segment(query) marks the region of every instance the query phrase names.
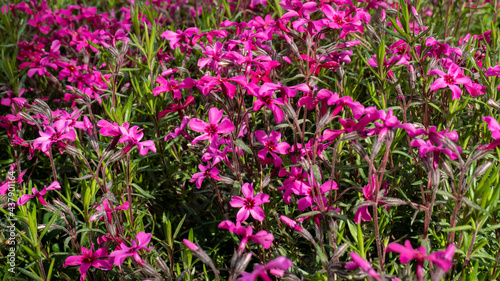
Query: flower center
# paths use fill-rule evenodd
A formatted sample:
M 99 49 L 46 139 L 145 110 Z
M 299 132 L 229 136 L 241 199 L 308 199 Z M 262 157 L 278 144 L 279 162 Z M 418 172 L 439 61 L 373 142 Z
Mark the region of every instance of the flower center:
M 255 201 L 253 198 L 246 198 L 245 205 L 245 209 L 250 210 L 254 208 L 256 206 Z
M 50 139 L 50 140 L 55 141 L 56 141 L 60 138 L 62 134 L 60 132 L 56 132 L 58 133 L 53 134 Z
M 450 85 L 454 85 L 455 83 L 455 81 L 454 76 L 448 74 L 444 76 L 444 79 L 446 83 Z
M 276 149 L 276 144 L 272 141 L 269 141 L 268 143 L 267 141 L 265 145 L 266 147 L 269 151 L 275 151 Z
M 343 24 L 344 22 L 342 17 L 338 15 L 335 15 L 333 18 L 334 22 L 338 24 L 339 25 Z
M 265 96 L 261 98 L 261 101 L 265 103 L 266 105 L 270 105 L 272 104 L 272 100 L 270 96 Z
M 218 130 L 218 126 L 215 124 L 211 124 L 205 128 L 205 132 L 210 136 L 212 136 L 216 135 Z
M 83 258 L 83 263 L 86 264 L 91 264 L 97 259 L 92 255 L 88 255 Z

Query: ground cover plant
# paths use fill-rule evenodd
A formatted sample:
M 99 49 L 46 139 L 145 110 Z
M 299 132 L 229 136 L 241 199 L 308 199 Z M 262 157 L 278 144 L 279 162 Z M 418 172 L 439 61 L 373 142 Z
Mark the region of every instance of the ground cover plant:
M 500 154 L 500 86 L 498 0 L 313 0 L 259 0 L 41 1 L 0 1 L 0 142 L 1 280 L 395 280 L 496 280 L 500 278 L 499 166 Z

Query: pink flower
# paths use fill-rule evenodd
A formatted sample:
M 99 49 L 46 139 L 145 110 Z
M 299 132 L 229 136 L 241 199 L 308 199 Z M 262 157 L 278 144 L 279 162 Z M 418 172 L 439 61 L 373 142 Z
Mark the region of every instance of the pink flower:
M 244 227 L 239 222 L 235 225 L 231 221 L 227 220 L 220 223 L 218 227 L 224 229 L 226 229 L 234 233 L 243 237 L 241 241 L 239 246 L 238 251 L 241 254 L 245 248 L 245 247 L 249 239 L 257 243 L 262 245 L 266 249 L 270 247 L 274 239 L 273 235 L 263 230 L 253 234 L 253 230 L 252 226 Z
M 323 194 L 331 190 L 337 190 L 338 188 L 336 182 L 332 180 L 327 181 L 323 184 L 317 183 L 312 171 L 312 169 L 308 177 L 308 185 L 302 185 L 299 187 L 294 187 L 293 192 L 297 195 L 304 195 L 306 196 L 298 200 L 298 210 L 303 211 L 314 203 L 321 207 L 321 199 L 323 202 L 323 206 L 326 206 L 328 200 L 321 194 Z
M 355 270 L 359 268 L 360 268 L 370 276 L 376 279 L 377 280 L 381 280 L 380 276 L 377 273 L 372 267 L 371 264 L 356 253 L 351 251 L 350 255 L 353 261 L 352 262 L 348 262 L 345 266 L 347 270 Z
M 41 148 L 42 152 L 47 152 L 50 148 L 53 143 L 56 143 L 64 146 L 65 144 L 61 142 L 65 140 L 76 141 L 76 135 L 74 129 L 67 128 L 71 121 L 65 121 L 61 120 L 55 122 L 53 127 L 47 125 L 44 132 L 39 130 L 40 137 L 36 139 L 33 143 L 34 149 Z
M 459 99 L 461 95 L 462 91 L 458 85 L 463 84 L 472 84 L 470 78 L 464 76 L 459 66 L 453 63 L 451 63 L 448 69 L 448 74 L 438 69 L 431 70 L 428 74 L 431 75 L 439 75 L 441 78 L 436 79 L 430 87 L 431 90 L 435 91 L 439 89 L 449 87 L 452 92 L 452 96 L 453 100 Z
M 291 167 L 290 172 L 286 172 L 286 170 L 282 169 L 279 174 L 280 177 L 287 177 L 283 182 L 283 186 L 277 188 L 280 190 L 286 190 L 283 196 L 283 199 L 286 204 L 290 204 L 291 196 L 294 190 L 300 190 L 303 185 L 309 185 L 305 181 L 307 178 L 307 173 L 302 171 L 304 169 L 297 167 Z
M 380 139 L 384 138 L 388 132 L 393 130 L 397 128 L 404 129 L 411 132 L 415 131 L 415 128 L 413 124 L 406 123 L 402 124 L 393 113 L 392 109 L 389 109 L 388 112 L 381 110 L 377 112 L 378 118 L 381 122 L 375 122 L 375 129 L 367 129 L 367 135 L 370 136 L 378 134 Z
M 301 0 L 283 0 L 279 3 L 282 7 L 282 8 L 288 11 L 290 11 L 283 15 L 283 17 L 288 18 L 296 16 L 301 17 L 308 19 L 311 18 L 309 14 L 314 12 L 317 11 L 317 3 L 313 2 L 310 2 L 302 3 Z
M 208 95 L 218 84 L 220 87 L 220 89 L 224 95 L 226 95 L 232 99 L 235 95 L 236 91 L 236 86 L 228 82 L 230 81 L 238 83 L 243 86 L 247 85 L 247 81 L 246 77 L 241 75 L 230 78 L 222 78 L 219 73 L 216 78 L 207 74 L 198 81 L 202 85 L 201 87 L 203 95 Z
M 287 217 L 282 215 L 281 217 L 280 215 L 280 220 L 284 222 L 286 225 L 295 230 L 299 232 L 303 230 L 302 227 L 298 226 L 296 221 L 293 220 Z
M 108 222 L 111 223 L 112 213 L 113 213 L 111 208 L 110 208 L 108 199 L 104 199 L 104 201 L 99 205 L 96 208 L 97 213 L 88 220 L 92 221 L 96 220 L 97 216 L 96 215 L 100 216 L 99 218 L 100 220 L 104 220 L 103 216 L 102 216 L 105 212 L 108 219 Z M 125 202 L 124 204 L 116 206 L 113 210 L 128 210 L 130 206 L 130 202 Z M 102 207 L 102 206 L 104 206 L 104 212 Z
M 152 234 L 147 234 L 144 232 L 139 232 L 136 237 L 136 240 L 133 240 L 130 248 L 124 243 L 119 244 L 120 250 L 116 250 L 109 255 L 110 258 L 113 258 L 114 263 L 119 266 L 123 264 L 124 260 L 128 257 L 133 257 L 137 263 L 138 263 L 142 266 L 144 263 L 139 255 L 138 251 L 141 250 L 151 251 L 155 247 L 148 248 L 146 247 L 150 242 Z
M 366 200 L 375 202 L 376 198 L 374 197 L 374 193 L 376 186 L 376 177 L 372 175 L 372 179 L 369 184 L 364 187 L 362 191 L 364 196 Z M 357 224 L 361 222 L 361 220 L 366 221 L 371 221 L 372 219 L 371 215 L 368 209 L 368 206 L 363 206 L 358 208 L 355 214 L 355 218 L 354 220 Z M 387 181 L 385 181 L 380 189 L 379 193 L 379 197 L 386 196 L 388 192 L 387 185 Z M 377 205 L 385 205 L 385 203 L 379 200 Z M 386 205 L 386 211 L 388 208 Z
M 253 109 L 254 111 L 258 111 L 261 107 L 265 105 L 266 107 L 272 111 L 275 118 L 276 123 L 280 124 L 282 120 L 284 115 L 282 109 L 278 106 L 280 105 L 284 105 L 283 100 L 282 98 L 278 98 L 274 99 L 273 98 L 274 91 L 262 91 L 261 87 L 259 91 L 254 91 L 253 93 L 256 98 L 257 96 L 257 100 L 254 101 L 254 105 Z
M 201 171 L 202 172 L 195 173 L 192 177 L 190 181 L 191 182 L 195 182 L 196 180 L 196 186 L 199 190 L 201 187 L 201 185 L 205 177 L 210 177 L 215 180 L 221 180 L 221 178 L 217 175 L 219 174 L 219 170 L 214 166 L 215 164 L 204 166 L 201 164 L 197 165 Z
M 284 276 L 284 271 L 289 269 L 294 264 L 290 260 L 285 257 L 281 256 L 269 262 L 264 266 L 260 265 L 256 265 L 253 272 L 249 273 L 243 272 L 241 277 L 235 281 L 253 281 L 260 277 L 264 280 L 272 280 L 267 273 L 267 269 L 273 275 L 280 277 Z
M 188 96 L 188 97 L 184 103 L 180 104 L 173 104 L 173 103 L 166 107 L 165 106 L 165 110 L 161 111 L 158 115 L 158 118 L 162 118 L 171 112 L 176 112 L 178 113 L 180 118 L 182 119 L 184 116 L 183 112 L 187 107 L 190 104 L 194 103 L 194 97 L 192 96 Z
M 183 239 L 183 242 L 186 246 L 189 249 L 194 252 L 198 251 L 199 247 L 197 245 L 186 239 Z
M 127 130 L 128 126 L 128 122 L 126 127 L 122 126 L 119 127 L 122 136 L 119 140 L 120 143 L 128 142 L 128 146 L 124 149 L 126 153 L 130 149 L 135 145 L 137 145 L 140 155 L 146 155 L 150 149 L 154 153 L 156 153 L 156 148 L 153 140 L 149 140 L 140 142 L 144 135 L 141 128 L 140 130 L 138 126 L 134 126 Z
M 253 183 L 244 183 L 241 189 L 243 194 L 245 198 L 238 196 L 232 196 L 232 200 L 230 203 L 231 206 L 237 208 L 241 208 L 237 214 L 237 221 L 240 222 L 245 221 L 251 214 L 254 219 L 259 221 L 263 221 L 265 216 L 263 209 L 259 205 L 270 202 L 268 194 L 259 193 L 254 197 Z
M 166 141 L 173 139 L 181 135 L 187 139 L 192 141 L 192 137 L 188 135 L 185 131 L 187 125 L 188 125 L 190 118 L 189 116 L 184 116 L 181 121 L 181 123 L 180 127 L 175 127 L 174 132 L 169 133 L 164 139 Z
M 38 191 L 35 186 L 32 189 L 32 195 L 26 194 L 20 197 L 17 202 L 18 205 L 22 205 L 26 204 L 29 200 L 33 198 L 37 198 L 40 202 L 43 205 L 47 205 L 47 204 L 43 197 L 46 193 L 47 191 L 52 190 L 57 190 L 62 189 L 60 185 L 57 181 L 53 181 L 48 187 L 46 186 L 40 191 Z
M 269 152 L 273 158 L 273 162 L 276 167 L 281 166 L 282 160 L 277 154 L 288 154 L 288 150 L 291 146 L 285 142 L 280 142 L 281 136 L 279 132 L 272 131 L 268 136 L 263 130 L 259 130 L 254 133 L 257 139 L 263 146 L 264 144 L 264 148 L 258 152 L 258 156 L 264 163 L 268 163 L 266 157 Z
M 18 177 L 17 179 L 13 176 L 15 167 L 15 163 L 13 163 L 10 167 L 7 176 L 6 182 L 1 182 L 0 185 L 0 195 L 5 195 L 11 186 L 15 184 L 19 184 L 23 182 L 22 176 L 23 177 L 27 170 L 23 171 Z
M 161 34 L 161 37 L 170 41 L 170 48 L 175 49 L 182 46 L 180 42 L 185 43 L 190 43 L 190 39 L 188 38 L 192 38 L 194 35 L 199 33 L 199 29 L 194 27 L 190 27 L 192 28 L 188 28 L 184 31 L 182 31 L 178 30 L 177 33 L 172 31 L 165 31 L 165 32 Z M 185 51 L 185 50 L 184 46 L 181 50 L 181 51 Z
M 443 270 L 446 271 L 450 269 L 452 264 L 452 259 L 455 249 L 455 245 L 451 244 L 445 251 L 441 251 L 428 255 L 427 256 L 425 247 L 421 246 L 417 249 L 413 249 L 409 240 L 405 240 L 405 246 L 395 243 L 389 244 L 386 250 L 388 252 L 396 252 L 400 254 L 400 260 L 402 264 L 406 264 L 412 260 L 417 260 L 417 280 L 423 280 L 423 265 L 425 259 L 435 264 Z
M 191 129 L 197 132 L 202 132 L 203 134 L 195 138 L 192 142 L 193 145 L 199 141 L 208 139 L 212 142 L 218 141 L 219 134 L 226 134 L 232 132 L 235 128 L 231 121 L 226 117 L 222 119 L 223 113 L 223 111 L 214 107 L 209 110 L 209 124 L 201 120 L 196 118 L 192 118 L 189 123 Z M 221 119 L 223 120 L 218 124 Z
M 113 122 L 113 124 L 105 120 L 101 120 L 97 122 L 97 126 L 100 128 L 99 134 L 103 135 L 104 136 L 113 136 L 113 137 L 117 136 L 121 136 L 120 127 L 116 122 Z M 124 123 L 124 125 L 128 124 L 129 123 Z
M 67 258 L 63 266 L 65 267 L 70 266 L 74 266 L 81 265 L 79 268 L 80 275 L 81 273 L 80 281 L 84 281 L 85 279 L 87 270 L 91 267 L 97 268 L 101 270 L 112 270 L 112 264 L 107 260 L 99 260 L 98 258 L 108 258 L 108 250 L 105 248 L 101 248 L 93 252 L 93 243 L 90 249 L 84 248 L 86 247 L 81 247 L 82 255 L 71 256 Z
M 500 125 L 496 119 L 490 116 L 487 116 L 482 118 L 487 124 L 488 125 L 488 129 L 492 132 L 492 138 L 496 140 L 491 143 L 486 145 L 482 145 L 477 148 L 479 149 L 483 149 L 487 150 L 488 149 L 492 149 L 500 145 Z
M 152 90 L 154 95 L 155 96 L 165 92 L 173 92 L 174 99 L 179 99 L 181 98 L 181 94 L 180 89 L 191 88 L 195 85 L 195 81 L 193 79 L 189 78 L 184 79 L 180 84 L 172 77 L 171 77 L 169 81 L 164 78 L 160 76 L 158 76 L 156 80 L 156 83 L 162 84 L 159 86 Z

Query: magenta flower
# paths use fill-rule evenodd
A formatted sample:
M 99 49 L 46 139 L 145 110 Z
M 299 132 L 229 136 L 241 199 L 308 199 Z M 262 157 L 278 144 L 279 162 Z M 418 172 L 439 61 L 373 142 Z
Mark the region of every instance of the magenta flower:
M 486 77 L 497 76 L 495 77 L 500 77 L 500 65 L 496 65 L 488 68 L 485 74 Z
M 121 136 L 120 125 L 119 125 L 115 122 L 111 123 L 105 120 L 101 120 L 97 122 L 97 126 L 100 128 L 99 134 L 103 135 L 104 136 L 113 136 L 113 137 L 117 136 Z M 129 127 L 127 122 L 122 125 Z
M 282 110 L 279 106 L 284 104 L 282 98 L 273 99 L 274 90 L 270 88 L 270 89 L 257 86 L 256 84 L 249 84 L 247 87 L 253 95 L 258 99 L 254 101 L 253 111 L 258 111 L 261 107 L 265 105 L 268 109 L 272 111 L 275 118 L 276 123 L 281 123 L 284 115 Z
M 85 279 L 87 270 L 91 267 L 97 268 L 101 270 L 112 270 L 112 264 L 107 260 L 99 260 L 99 258 L 108 258 L 108 250 L 105 248 L 101 248 L 93 252 L 94 245 L 92 244 L 90 249 L 84 248 L 86 247 L 81 247 L 82 255 L 70 256 L 67 258 L 63 266 L 63 267 L 80 265 L 79 269 L 80 275 L 81 273 L 80 281 L 84 281 Z
M 283 197 L 283 199 L 286 204 L 290 204 L 292 194 L 294 190 L 299 190 L 309 185 L 305 180 L 307 179 L 307 173 L 302 171 L 304 169 L 297 167 L 291 167 L 290 172 L 286 172 L 286 171 L 282 169 L 279 174 L 280 177 L 287 177 L 283 182 L 283 186 L 277 188 L 280 190 L 285 190 Z
M 190 118 L 189 116 L 184 116 L 181 121 L 181 123 L 180 127 L 175 127 L 174 132 L 169 133 L 164 139 L 166 141 L 173 139 L 181 135 L 187 139 L 192 141 L 192 137 L 188 135 L 185 131 L 186 128 L 189 122 Z
M 214 166 L 215 164 L 204 166 L 201 164 L 197 165 L 201 171 L 202 172 L 195 173 L 192 177 L 190 181 L 191 182 L 195 182 L 196 180 L 196 186 L 199 190 L 201 187 L 201 185 L 205 177 L 210 177 L 215 180 L 221 180 L 221 178 L 217 175 L 219 174 L 219 170 Z
M 405 264 L 413 260 L 417 260 L 417 280 L 423 280 L 423 265 L 425 259 L 435 264 L 443 270 L 446 271 L 450 269 L 452 264 L 452 259 L 455 249 L 455 245 L 451 244 L 445 251 L 441 251 L 428 255 L 427 256 L 425 247 L 421 246 L 417 249 L 413 249 L 409 240 L 405 240 L 405 246 L 395 243 L 389 244 L 386 250 L 388 252 L 396 252 L 400 254 L 400 263 Z
M 136 240 L 133 240 L 130 248 L 124 243 L 119 244 L 120 250 L 116 250 L 109 255 L 109 256 L 113 261 L 116 265 L 121 266 L 127 257 L 133 257 L 137 263 L 139 263 L 141 266 L 145 264 L 139 255 L 138 251 L 141 250 L 151 251 L 155 247 L 147 248 L 147 244 L 149 244 L 151 239 L 152 233 L 147 234 L 144 232 L 139 232 L 136 237 Z
M 353 261 L 351 262 L 346 263 L 345 268 L 348 270 L 355 270 L 359 268 L 370 276 L 376 279 L 377 280 L 381 280 L 381 278 L 378 274 L 372 267 L 370 263 L 361 257 L 361 256 L 354 252 L 351 252 L 350 255 Z
M 247 81 L 246 77 L 241 75 L 230 78 L 222 78 L 219 73 L 216 78 L 207 74 L 198 81 L 203 85 L 201 89 L 203 95 L 208 95 L 212 89 L 219 85 L 221 90 L 224 95 L 226 95 L 232 99 L 235 95 L 236 91 L 236 86 L 228 82 L 235 82 L 243 86 L 247 85 Z
M 451 160 L 455 160 L 458 158 L 458 154 L 451 149 L 447 147 L 443 147 L 443 144 L 435 145 L 429 140 L 425 141 L 421 139 L 415 139 L 411 141 L 410 145 L 414 147 L 419 147 L 419 156 L 424 159 L 428 158 L 427 157 L 427 153 L 434 152 L 433 160 L 433 164 L 434 170 L 438 166 L 439 156 L 440 153 L 443 153 L 449 156 Z M 461 153 L 462 151 L 461 147 L 457 146 L 458 151 Z
M 17 203 L 18 205 L 22 205 L 26 204 L 29 200 L 33 198 L 37 198 L 40 202 L 43 205 L 47 205 L 47 204 L 43 197 L 46 193 L 47 191 L 52 190 L 57 190 L 62 189 L 60 185 L 57 181 L 53 181 L 48 187 L 46 186 L 40 191 L 38 191 L 35 186 L 32 189 L 32 195 L 26 194 L 17 199 Z
M 61 141 L 67 140 L 72 141 L 76 141 L 76 135 L 74 129 L 67 128 L 71 121 L 65 121 L 61 120 L 55 122 L 53 127 L 47 125 L 44 132 L 39 130 L 40 137 L 36 139 L 33 143 L 33 147 L 36 149 L 40 148 L 43 152 L 47 152 L 50 148 L 53 143 L 56 143 L 63 146 L 66 145 Z
M 488 125 L 488 129 L 492 132 L 492 138 L 496 140 L 491 143 L 486 145 L 482 145 L 477 148 L 479 149 L 483 149 L 487 150 L 488 149 L 492 149 L 500 145 L 500 125 L 496 119 L 490 116 L 487 116 L 482 118 L 487 124 Z
M 190 39 L 188 38 L 192 38 L 194 35 L 199 33 L 199 29 L 194 27 L 190 27 L 192 28 L 188 28 L 184 31 L 182 31 L 178 30 L 177 32 L 169 31 L 165 31 L 165 32 L 161 34 L 161 37 L 170 41 L 170 48 L 175 49 L 182 46 L 180 42 L 185 43 L 190 43 Z M 183 51 L 184 51 L 182 47 L 181 49 Z
M 430 87 L 431 90 L 435 91 L 439 89 L 449 87 L 452 92 L 452 99 L 455 100 L 460 98 L 462 91 L 458 85 L 463 84 L 472 84 L 471 79 L 465 76 L 462 72 L 459 66 L 453 63 L 451 63 L 448 69 L 448 74 L 438 69 L 434 69 L 429 72 L 428 75 L 438 75 L 441 77 L 436 79 Z
M 266 249 L 270 247 L 274 239 L 273 235 L 263 230 L 253 234 L 253 230 L 252 226 L 244 227 L 238 221 L 236 225 L 230 221 L 227 220 L 220 223 L 218 227 L 224 229 L 226 229 L 234 233 L 243 237 L 241 241 L 239 246 L 238 251 L 241 254 L 245 248 L 245 247 L 249 240 L 251 240 L 257 243 L 262 245 Z
M 264 148 L 258 152 L 258 156 L 264 163 L 268 163 L 266 157 L 269 152 L 273 158 L 273 162 L 276 167 L 281 166 L 282 160 L 277 154 L 288 154 L 288 150 L 291 146 L 285 142 L 280 142 L 281 138 L 281 134 L 273 130 L 268 136 L 263 130 L 259 130 L 254 133 L 257 139 L 263 146 L 264 144 Z
M 459 57 L 463 56 L 462 55 L 462 51 L 461 49 L 456 47 L 454 48 L 450 47 L 448 44 L 439 42 L 433 37 L 428 37 L 426 40 L 425 44 L 427 47 L 431 47 L 431 49 L 429 52 L 432 56 L 438 58 L 442 56 L 450 57 L 452 53 L 454 53 Z
M 315 2 L 308 2 L 304 3 L 303 4 L 301 0 L 282 0 L 279 4 L 281 5 L 283 9 L 284 9 L 290 12 L 288 12 L 283 15 L 284 18 L 297 17 L 303 17 L 309 20 L 310 16 L 309 14 L 314 12 L 317 11 L 317 3 Z
M 22 179 L 27 170 L 23 171 L 18 177 L 17 180 L 13 175 L 15 167 L 15 163 L 13 163 L 10 167 L 7 176 L 6 182 L 1 182 L 0 185 L 0 195 L 4 195 L 7 194 L 8 191 L 11 186 L 11 185 L 18 184 L 22 183 L 23 181 L 23 179 Z
M 376 177 L 372 175 L 372 179 L 369 184 L 365 186 L 362 190 L 364 196 L 367 201 L 371 201 L 375 202 L 376 199 L 374 195 L 374 192 L 376 188 Z M 366 221 L 371 221 L 372 219 L 371 215 L 368 209 L 368 206 L 363 206 L 358 208 L 355 214 L 354 220 L 357 224 L 361 222 L 361 220 Z M 386 180 L 382 185 L 379 192 L 379 197 L 383 197 L 387 195 L 388 191 L 387 185 L 388 185 Z M 378 205 L 385 205 L 385 204 L 382 200 L 378 200 Z M 390 209 L 386 206 L 386 210 Z
M 202 132 L 203 134 L 195 138 L 192 142 L 193 145 L 199 141 L 208 139 L 212 142 L 218 141 L 219 134 L 225 134 L 229 133 L 233 131 L 235 127 L 227 117 L 222 120 L 223 110 L 220 110 L 214 107 L 209 110 L 209 124 L 201 120 L 196 118 L 192 118 L 189 122 L 191 129 L 197 132 Z M 222 119 L 220 123 L 219 122 Z
M 158 115 L 158 118 L 162 118 L 165 116 L 169 113 L 173 112 L 177 112 L 178 113 L 180 118 L 182 119 L 184 116 L 183 112 L 188 106 L 190 104 L 194 103 L 195 101 L 193 96 L 188 96 L 188 97 L 184 103 L 180 104 L 175 104 L 173 103 L 165 107 L 165 110 L 161 111 Z
M 124 152 L 128 152 L 133 146 L 137 145 L 140 155 L 146 155 L 150 150 L 154 153 L 156 153 L 156 148 L 153 140 L 149 140 L 140 142 L 144 135 L 141 128 L 140 130 L 138 126 L 134 126 L 128 130 L 128 122 L 126 127 L 120 125 L 120 132 L 122 136 L 119 140 L 120 143 L 128 142 L 128 146 L 124 148 Z
M 93 221 L 97 219 L 98 216 L 100 220 L 104 220 L 103 215 L 105 212 L 108 219 L 108 222 L 111 223 L 112 214 L 113 212 L 109 205 L 109 203 L 108 199 L 104 199 L 104 201 L 99 205 L 96 208 L 97 213 L 89 219 L 89 221 Z M 130 202 L 125 202 L 124 204 L 116 206 L 113 210 L 128 210 L 130 206 Z M 104 206 L 104 212 L 102 207 L 102 206 Z
M 243 272 L 241 277 L 235 281 L 254 281 L 259 277 L 265 280 L 273 280 L 268 276 L 267 271 L 273 275 L 280 277 L 283 277 L 285 270 L 288 270 L 294 264 L 290 260 L 285 257 L 281 256 L 269 262 L 264 266 L 260 265 L 256 265 L 253 272 L 249 273 Z
M 362 115 L 364 111 L 364 107 L 358 102 L 354 102 L 350 96 L 340 97 L 338 93 L 332 93 L 330 90 L 322 89 L 317 92 L 316 97 L 306 96 L 302 97 L 298 102 L 297 106 L 305 105 L 308 110 L 313 110 L 318 103 L 322 102 L 323 104 L 321 111 L 322 115 L 326 112 L 326 104 L 336 106 L 332 113 L 332 117 L 338 114 L 342 110 L 344 106 L 348 106 L 352 110 L 354 118 L 359 119 Z
M 314 177 L 312 169 L 308 177 L 309 184 L 305 185 L 301 185 L 300 187 L 294 187 L 293 192 L 297 195 L 306 195 L 298 200 L 298 210 L 302 211 L 311 206 L 315 203 L 319 206 L 321 206 L 320 200 L 322 200 L 323 204 L 326 208 L 327 200 L 322 194 L 323 194 L 331 190 L 337 190 L 338 188 L 336 182 L 332 180 L 327 181 L 321 185 L 317 183 Z M 315 194 L 319 192 L 321 194 Z
M 183 239 L 183 242 L 188 248 L 189 249 L 194 252 L 198 251 L 199 249 L 199 247 L 197 245 L 190 241 L 186 239 Z
M 263 221 L 265 216 L 263 209 L 259 205 L 270 202 L 267 194 L 260 193 L 255 196 L 254 195 L 253 183 L 245 183 L 241 188 L 243 194 L 245 198 L 238 196 L 232 196 L 232 200 L 230 203 L 231 206 L 237 208 L 241 208 L 237 214 L 237 222 L 241 222 L 246 220 L 251 214 L 254 219 L 259 221 Z
M 367 135 L 370 136 L 379 134 L 379 139 L 385 138 L 388 132 L 393 130 L 397 128 L 404 129 L 410 132 L 414 132 L 416 127 L 412 124 L 406 123 L 402 124 L 393 113 L 392 109 L 389 109 L 387 113 L 383 110 L 378 111 L 378 119 L 382 122 L 375 122 L 374 124 L 376 128 L 367 130 Z
M 170 80 L 166 80 L 164 77 L 158 76 L 156 80 L 156 83 L 162 84 L 159 86 L 152 90 L 154 95 L 155 96 L 165 92 L 173 92 L 174 99 L 179 99 L 181 98 L 181 94 L 180 89 L 191 88 L 195 85 L 195 81 L 193 79 L 189 78 L 184 79 L 181 83 L 179 83 L 172 77 L 171 76 Z

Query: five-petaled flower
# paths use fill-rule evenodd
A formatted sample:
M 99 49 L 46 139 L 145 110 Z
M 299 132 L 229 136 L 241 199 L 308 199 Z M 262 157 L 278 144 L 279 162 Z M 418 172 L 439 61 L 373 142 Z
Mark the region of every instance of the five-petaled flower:
M 404 246 L 396 243 L 389 244 L 386 250 L 388 252 L 396 252 L 400 254 L 400 261 L 403 265 L 415 259 L 417 262 L 417 280 L 423 280 L 424 273 L 423 270 L 423 264 L 425 260 L 433 263 L 445 271 L 450 270 L 452 263 L 452 258 L 455 251 L 455 244 L 450 244 L 445 251 L 440 251 L 427 255 L 425 247 L 421 246 L 417 249 L 413 249 L 409 240 L 406 240 Z
M 237 208 L 241 208 L 237 214 L 237 221 L 240 222 L 245 221 L 251 214 L 254 219 L 259 221 L 263 221 L 265 216 L 263 209 L 259 205 L 270 202 L 267 194 L 260 193 L 254 196 L 253 183 L 246 183 L 241 187 L 244 198 L 239 196 L 232 196 L 232 200 L 230 203 L 231 206 Z
M 272 131 L 268 136 L 263 130 L 259 130 L 254 133 L 257 139 L 263 146 L 264 144 L 264 148 L 258 152 L 258 156 L 265 165 L 270 162 L 266 157 L 269 152 L 272 157 L 272 161 L 276 167 L 281 166 L 282 160 L 277 154 L 287 154 L 290 147 L 288 143 L 284 142 L 280 142 L 281 138 L 281 134 L 278 132 Z
M 448 69 L 448 74 L 438 69 L 431 70 L 428 74 L 431 75 L 439 75 L 441 78 L 436 79 L 430 87 L 431 90 L 435 91 L 439 89 L 449 87 L 452 92 L 452 96 L 453 100 L 459 99 L 462 92 L 459 86 L 456 85 L 470 84 L 472 83 L 470 77 L 465 77 L 461 70 L 459 66 L 453 63 L 451 63 Z
M 35 186 L 32 189 L 32 195 L 28 194 L 25 194 L 19 198 L 18 199 L 17 203 L 18 205 L 22 205 L 26 204 L 29 200 L 33 198 L 37 198 L 39 200 L 42 205 L 47 205 L 47 204 L 43 197 L 46 193 L 47 191 L 52 190 L 57 190 L 62 189 L 60 185 L 57 181 L 53 181 L 48 187 L 46 186 L 40 191 L 38 191 Z
M 147 234 L 144 232 L 139 232 L 136 237 L 136 240 L 133 240 L 131 245 L 129 248 L 124 242 L 119 245 L 120 249 L 112 252 L 109 256 L 112 261 L 117 265 L 122 265 L 124 261 L 127 257 L 133 257 L 135 261 L 141 265 L 144 265 L 144 262 L 137 251 L 142 250 L 151 251 L 155 247 L 147 248 L 147 246 L 150 242 L 152 234 L 151 233 Z
M 231 121 L 226 117 L 222 119 L 223 111 L 214 107 L 209 110 L 209 123 L 196 118 L 192 118 L 189 122 L 189 125 L 192 130 L 203 133 L 203 134 L 195 138 L 192 142 L 193 145 L 199 141 L 208 139 L 212 142 L 218 141 L 219 134 L 226 134 L 232 132 L 235 128 Z
M 62 142 L 65 140 L 76 141 L 76 134 L 73 128 L 69 128 L 70 121 L 59 120 L 59 121 L 54 122 L 53 126 L 46 126 L 45 131 L 39 131 L 40 137 L 36 139 L 33 143 L 33 147 L 36 149 L 40 148 L 43 152 L 47 152 L 51 147 L 52 143 L 56 143 L 60 145 L 66 145 Z
M 222 179 L 218 176 L 219 172 L 219 171 L 215 166 L 215 161 L 211 166 L 210 164 L 206 166 L 199 164 L 198 166 L 201 171 L 202 172 L 195 173 L 192 177 L 190 181 L 192 182 L 196 182 L 196 186 L 199 190 L 201 187 L 201 185 L 204 179 L 204 178 L 209 177 L 215 180 L 220 180 Z
M 249 239 L 257 243 L 262 245 L 266 249 L 270 247 L 274 239 L 273 235 L 263 230 L 260 231 L 253 235 L 253 230 L 252 226 L 244 227 L 238 221 L 236 225 L 232 222 L 227 220 L 220 223 L 218 227 L 224 229 L 226 229 L 238 235 L 243 236 L 239 246 L 238 251 L 241 254 L 245 248 L 245 247 Z
M 75 266 L 80 265 L 79 269 L 80 275 L 81 273 L 80 281 L 84 281 L 85 279 L 87 270 L 91 267 L 97 268 L 101 270 L 112 270 L 112 264 L 108 259 L 108 250 L 105 248 L 101 248 L 93 252 L 94 245 L 92 244 L 90 249 L 84 248 L 86 247 L 81 247 L 81 251 L 82 255 L 69 256 L 65 261 L 63 267 L 71 266 Z M 98 259 L 100 258 L 107 258 L 105 259 Z

